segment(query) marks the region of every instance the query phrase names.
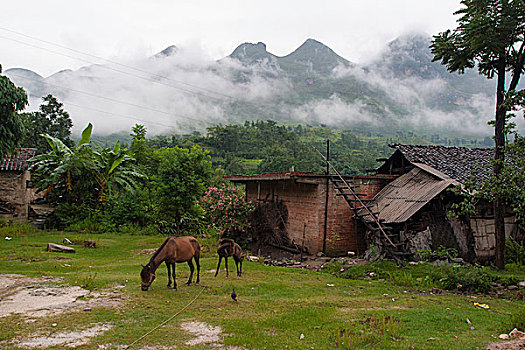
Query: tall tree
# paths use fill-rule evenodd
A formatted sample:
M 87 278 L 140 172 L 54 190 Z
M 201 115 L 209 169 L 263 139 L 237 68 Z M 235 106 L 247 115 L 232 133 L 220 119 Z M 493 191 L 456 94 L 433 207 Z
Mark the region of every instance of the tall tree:
M 20 117 L 17 112 L 22 111 L 28 103 L 26 92 L 21 88 L 14 85 L 8 77 L 0 75 L 0 157 L 7 153 L 12 151 L 18 144 L 23 135 L 23 131 L 24 129 Z M 0 64 L 0 73 L 2 73 L 2 68 Z
M 156 188 L 156 199 L 158 203 L 160 217 L 175 224 L 178 232 L 180 230 L 182 221 L 185 215 L 193 216 L 197 215 L 199 208 L 197 202 L 205 192 L 207 187 L 210 183 L 213 175 L 210 158 L 207 151 L 198 146 L 195 146 L 190 149 L 176 147 L 172 148 L 161 148 L 156 150 L 154 154 L 154 159 L 157 166 L 157 172 L 153 178 Z
M 451 72 L 463 73 L 465 69 L 477 66 L 479 73 L 489 78 L 497 77 L 496 103 L 494 124 L 495 128 L 495 154 L 493 168 L 494 178 L 499 178 L 504 168 L 506 124 L 512 106 L 509 102 L 524 94 L 516 91 L 523 70 L 525 58 L 525 2 L 521 0 L 464 0 L 460 3 L 464 6 L 454 14 L 461 16 L 458 20 L 458 27 L 452 31 L 448 30 L 434 37 L 431 47 L 435 62 L 440 60 Z M 494 212 L 496 243 L 496 267 L 504 269 L 505 232 L 504 217 L 504 204 L 500 194 L 494 193 Z M 506 84 L 507 73 L 510 75 L 510 83 Z
M 70 137 L 73 124 L 68 112 L 63 109 L 63 104 L 50 94 L 42 98 L 43 102 L 40 106 L 39 111 L 30 113 L 23 114 L 23 122 L 25 129 L 25 134 L 22 143 L 23 146 L 37 148 L 38 153 L 43 153 L 49 150 L 49 145 L 45 138 L 39 135 L 45 134 L 61 140 L 64 144 L 70 148 L 74 146 L 74 142 Z

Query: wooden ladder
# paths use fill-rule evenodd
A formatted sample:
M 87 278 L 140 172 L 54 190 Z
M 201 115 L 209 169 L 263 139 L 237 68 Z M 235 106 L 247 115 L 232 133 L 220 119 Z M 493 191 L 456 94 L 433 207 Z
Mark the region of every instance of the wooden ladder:
M 328 175 L 330 180 L 334 185 L 335 190 L 337 191 L 336 195 L 343 197 L 353 212 L 356 219 L 362 222 L 365 226 L 374 236 L 379 244 L 379 249 L 383 252 L 385 256 L 393 259 L 400 265 L 405 265 L 400 257 L 407 254 L 403 248 L 405 244 L 400 241 L 400 237 L 398 233 L 394 233 L 392 227 L 384 225 L 378 217 L 379 212 L 374 212 L 372 205 L 368 204 L 371 200 L 360 198 L 368 194 L 356 192 L 359 185 L 350 185 L 346 180 L 321 152 L 314 148 L 336 174 Z

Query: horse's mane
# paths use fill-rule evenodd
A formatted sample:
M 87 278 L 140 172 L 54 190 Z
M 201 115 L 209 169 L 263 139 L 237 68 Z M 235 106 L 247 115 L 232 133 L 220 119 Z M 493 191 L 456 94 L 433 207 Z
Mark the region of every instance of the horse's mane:
M 149 263 L 148 264 L 153 262 L 153 261 L 156 257 L 162 250 L 170 239 L 174 237 L 168 237 L 156 251 L 151 258 Z
M 232 246 L 235 243 L 233 239 L 227 238 L 221 238 L 218 243 L 219 243 L 219 245 L 231 244 Z

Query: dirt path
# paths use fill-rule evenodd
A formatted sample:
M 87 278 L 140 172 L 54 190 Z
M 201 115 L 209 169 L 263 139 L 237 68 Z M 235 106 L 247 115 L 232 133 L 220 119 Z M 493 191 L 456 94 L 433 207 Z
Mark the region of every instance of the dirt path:
M 29 319 L 39 317 L 48 316 L 70 311 L 95 307 L 99 306 L 116 307 L 122 300 L 123 296 L 119 288 L 110 292 L 95 293 L 77 286 L 73 286 L 57 287 L 56 285 L 61 283 L 61 278 L 49 277 L 29 278 L 23 275 L 7 274 L 2 274 L 0 278 L 0 317 L 5 317 L 14 314 L 21 314 L 25 316 Z M 79 298 L 89 296 L 86 300 L 79 300 Z

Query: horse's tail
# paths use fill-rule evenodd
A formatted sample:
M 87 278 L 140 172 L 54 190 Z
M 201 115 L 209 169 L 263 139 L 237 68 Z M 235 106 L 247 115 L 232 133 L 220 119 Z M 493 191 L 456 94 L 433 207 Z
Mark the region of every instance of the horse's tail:
M 192 243 L 194 248 L 195 252 L 194 256 L 198 258 L 200 257 L 201 250 L 201 246 L 197 239 L 193 237 Z

